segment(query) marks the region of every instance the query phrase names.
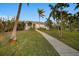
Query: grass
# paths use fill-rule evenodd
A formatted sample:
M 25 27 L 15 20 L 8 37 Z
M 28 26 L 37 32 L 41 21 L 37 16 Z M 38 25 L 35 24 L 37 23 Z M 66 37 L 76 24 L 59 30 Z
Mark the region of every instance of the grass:
M 57 30 L 49 30 L 51 31 L 44 30 L 40 30 L 43 31 L 54 37 L 68 45 L 75 49 L 79 51 L 79 32 L 69 32 L 63 31 L 63 39 L 60 39 L 59 35 Z
M 43 35 L 41 35 L 35 31 L 31 31 L 33 30 L 29 31 L 21 31 L 17 32 L 17 45 L 13 45 L 1 44 L 8 41 L 8 38 L 7 38 L 2 41 L 0 41 L 1 42 L 0 47 L 0 55 L 1 55 L 4 56 L 2 55 L 8 56 L 12 56 L 10 55 L 17 56 L 37 56 L 35 55 L 42 56 L 52 56 L 50 55 L 58 56 L 59 55 L 56 51 L 49 43 L 46 39 L 41 36 Z M 4 34 L 4 36 L 5 36 L 5 35 Z

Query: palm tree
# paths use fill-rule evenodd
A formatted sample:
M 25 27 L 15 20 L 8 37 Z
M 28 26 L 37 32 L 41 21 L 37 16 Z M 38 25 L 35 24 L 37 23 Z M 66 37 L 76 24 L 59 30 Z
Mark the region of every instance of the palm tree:
M 68 18 L 68 11 L 62 11 L 62 20 L 63 18 L 62 23 L 63 30 L 65 30 L 67 24 Z
M 63 28 L 62 25 L 63 19 L 62 15 L 63 17 L 62 13 L 64 8 L 69 7 L 69 4 L 65 3 L 58 3 L 54 6 L 56 6 L 60 12 L 60 16 L 61 26 L 60 32 L 61 34 L 60 35 L 62 40 L 62 34 L 63 30 L 62 32 Z
M 10 43 L 15 44 L 16 42 L 16 35 L 17 27 L 20 15 L 22 6 L 22 3 L 19 3 L 18 11 L 17 14 L 14 26 L 11 37 L 10 38 Z M 29 5 L 29 3 L 26 4 Z
M 44 9 L 38 9 L 39 21 L 40 23 L 40 17 L 42 17 L 43 19 L 44 15 L 44 11 L 45 13 Z M 39 22 L 39 26 L 40 28 L 40 24 Z
M 79 7 L 79 3 L 76 3 L 76 5 L 75 9 L 78 9 Z
M 51 11 L 48 18 L 49 21 L 52 16 L 55 21 L 56 21 L 58 33 L 60 38 L 60 26 L 59 22 L 60 18 L 60 12 L 56 6 L 57 5 L 54 6 L 50 4 L 49 5 L 50 9 L 51 7 Z
M 58 25 L 58 30 L 60 30 L 60 32 L 59 32 L 61 36 L 62 39 L 62 23 L 64 18 L 63 17 L 62 12 L 63 14 L 63 9 L 70 6 L 68 5 L 70 4 L 64 3 L 58 3 L 56 4 L 54 5 L 56 6 L 49 5 L 49 6 L 51 9 L 52 10 L 48 18 L 49 20 L 51 16 L 53 17 L 59 26 Z M 61 24 L 60 22 L 61 20 Z M 60 26 L 61 26 L 61 27 L 60 28 Z
M 77 24 L 79 24 L 79 10 L 75 15 L 77 18 Z M 75 9 L 78 9 L 79 7 L 79 3 L 76 3 L 76 5 Z M 79 27 L 78 26 L 78 28 L 79 28 Z
M 79 12 L 78 12 L 74 14 L 75 20 L 75 24 L 78 29 L 79 29 Z
M 73 16 L 70 12 L 68 15 L 68 23 L 69 29 L 72 33 L 72 26 L 73 20 Z
M 52 6 L 50 3 L 49 6 L 51 9 L 51 11 L 48 18 L 49 20 L 51 16 L 52 17 L 53 17 L 55 21 L 55 19 L 57 14 L 57 10 L 56 6 Z
M 16 43 L 16 34 L 18 21 L 19 19 L 22 6 L 22 3 L 19 3 L 18 12 L 17 13 L 16 20 L 14 26 L 12 33 L 10 40 L 11 43 L 14 44 Z

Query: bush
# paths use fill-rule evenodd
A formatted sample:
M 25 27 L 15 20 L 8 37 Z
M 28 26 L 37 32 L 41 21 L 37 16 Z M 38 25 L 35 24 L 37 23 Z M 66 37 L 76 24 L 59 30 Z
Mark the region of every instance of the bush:
M 46 30 L 46 28 L 38 28 L 38 30 Z
M 25 23 L 20 21 L 18 25 L 17 30 L 24 30 L 25 24 Z

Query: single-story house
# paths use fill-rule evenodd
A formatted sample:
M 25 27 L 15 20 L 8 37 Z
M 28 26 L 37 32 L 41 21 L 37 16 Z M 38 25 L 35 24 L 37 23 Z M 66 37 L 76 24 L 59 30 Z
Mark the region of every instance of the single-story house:
M 46 22 L 40 22 L 30 21 L 26 21 L 25 24 L 25 30 L 29 30 L 31 28 L 39 29 L 40 28 L 48 29 L 48 28 L 45 23 Z

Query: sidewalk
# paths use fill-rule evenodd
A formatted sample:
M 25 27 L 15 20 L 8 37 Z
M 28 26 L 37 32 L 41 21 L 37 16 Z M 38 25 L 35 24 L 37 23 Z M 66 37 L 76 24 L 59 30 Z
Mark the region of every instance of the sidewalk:
M 79 56 L 79 51 L 78 51 L 67 45 L 60 41 L 55 38 L 54 38 L 51 36 L 45 33 L 38 30 L 35 31 L 39 32 L 42 36 L 43 34 L 43 38 L 44 36 L 46 40 L 47 38 L 48 41 L 56 50 L 61 56 Z

